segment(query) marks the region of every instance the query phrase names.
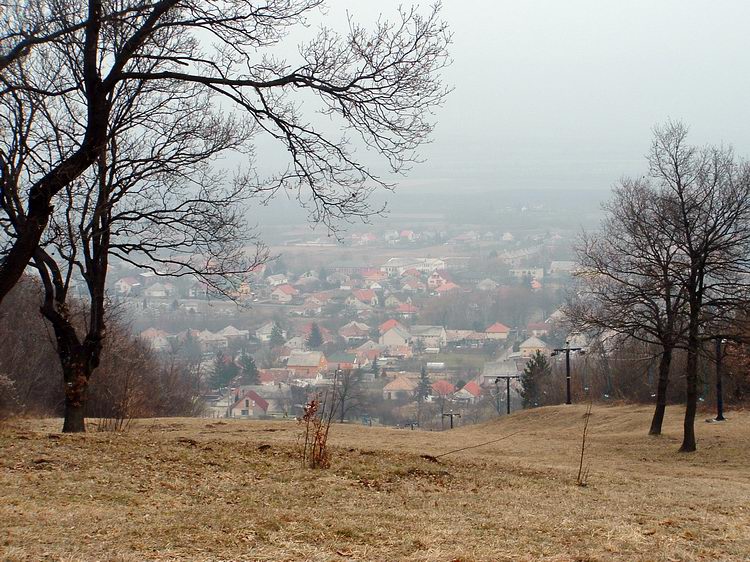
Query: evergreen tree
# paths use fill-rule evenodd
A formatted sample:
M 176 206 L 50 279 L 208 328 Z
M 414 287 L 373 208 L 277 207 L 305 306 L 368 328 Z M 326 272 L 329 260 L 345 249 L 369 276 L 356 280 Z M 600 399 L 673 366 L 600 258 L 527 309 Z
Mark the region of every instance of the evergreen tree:
M 200 343 L 194 336 L 190 330 L 187 330 L 184 341 L 180 344 L 176 344 L 175 351 L 183 358 L 192 363 L 199 363 L 201 360 L 202 352 Z
M 426 367 L 423 365 L 421 369 L 417 387 L 415 391 L 415 396 L 417 400 L 421 402 L 425 400 L 430 394 L 431 388 L 431 382 L 427 373 Z
M 239 359 L 239 363 L 242 370 L 242 384 L 255 385 L 260 384 L 259 376 L 259 372 L 253 357 L 245 352 L 243 352 Z
M 522 388 L 521 393 L 524 408 L 536 407 L 540 405 L 539 389 L 541 380 L 552 372 L 546 356 L 539 351 L 537 351 L 527 364 L 521 377 Z
M 377 357 L 375 357 L 372 362 L 371 369 L 371 373 L 375 374 L 376 376 L 379 372 L 379 366 L 378 362 Z
M 275 322 L 271 333 L 269 342 L 271 347 L 274 348 L 280 347 L 285 344 L 285 339 L 281 328 L 277 322 Z
M 312 323 L 310 332 L 307 338 L 306 342 L 309 349 L 315 350 L 320 348 L 323 344 L 323 340 L 322 335 L 317 323 Z
M 211 384 L 213 388 L 223 388 L 228 387 L 233 380 L 239 373 L 239 368 L 232 357 L 226 356 L 220 352 L 215 356 L 213 373 L 210 380 Z
M 431 387 L 431 383 L 425 366 L 423 365 L 420 372 L 420 375 L 414 396 L 417 402 L 417 423 L 421 428 L 422 422 L 422 406 L 426 398 L 430 395 Z

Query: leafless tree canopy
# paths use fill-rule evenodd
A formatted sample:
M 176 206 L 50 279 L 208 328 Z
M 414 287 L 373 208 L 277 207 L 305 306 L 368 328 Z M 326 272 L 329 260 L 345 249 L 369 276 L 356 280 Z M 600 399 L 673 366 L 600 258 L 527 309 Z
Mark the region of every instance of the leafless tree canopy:
M 750 165 L 737 159 L 729 147 L 698 147 L 687 144 L 687 127 L 671 122 L 655 129 L 652 147 L 648 157 L 649 177 L 638 180 L 624 180 L 616 190 L 601 232 L 595 235 L 584 235 L 577 251 L 582 264 L 580 294 L 569 310 L 572 318 L 581 326 L 613 331 L 663 347 L 658 404 L 663 408 L 671 351 L 678 346 L 688 352 L 685 369 L 687 405 L 683 451 L 695 450 L 694 422 L 697 397 L 698 359 L 705 341 L 719 336 L 740 339 L 743 328 L 737 320 L 747 307 L 750 287 Z
M 143 95 L 162 95 L 160 105 L 139 107 L 144 119 L 137 125 L 164 134 L 180 135 L 178 115 L 187 110 L 199 111 L 198 99 L 215 121 L 203 123 L 210 131 L 224 131 L 232 138 L 221 138 L 226 150 L 252 152 L 252 139 L 260 133 L 274 140 L 289 155 L 289 166 L 263 179 L 246 172 L 243 179 L 255 192 L 269 196 L 281 189 L 291 190 L 311 209 L 312 219 L 330 224 L 333 219 L 371 214 L 366 198 L 373 186 L 385 184 L 355 154 L 355 138 L 385 157 L 392 170 L 401 171 L 417 158 L 416 150 L 431 132 L 430 111 L 447 93 L 436 74 L 446 62 L 446 47 L 450 39 L 446 26 L 439 20 L 439 5 L 425 15 L 413 9 L 402 11 L 396 23 L 379 22 L 369 31 L 351 21 L 349 32 L 343 36 L 325 28 L 299 49 L 300 61 L 285 61 L 273 53 L 292 27 L 304 24 L 307 15 L 322 5 L 322 0 L 269 0 L 262 4 L 241 0 L 162 0 L 153 3 L 61 0 L 53 6 L 35 2 L 5 13 L 0 23 L 2 62 L 3 137 L 0 153 L 4 199 L 24 194 L 14 209 L 0 271 L 0 299 L 10 289 L 34 255 L 51 216 L 56 197 L 92 166 L 119 131 L 118 126 Z M 334 118 L 346 135 L 340 138 L 324 133 L 309 121 L 311 110 Z M 40 155 L 36 155 L 35 139 L 44 139 Z M 27 8 L 34 17 L 27 20 L 21 15 Z M 138 143 L 136 132 L 129 142 Z

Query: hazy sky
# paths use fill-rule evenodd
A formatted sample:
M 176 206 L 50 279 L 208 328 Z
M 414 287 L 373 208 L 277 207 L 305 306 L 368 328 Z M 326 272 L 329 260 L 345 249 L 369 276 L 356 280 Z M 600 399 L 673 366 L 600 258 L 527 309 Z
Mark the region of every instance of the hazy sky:
M 671 117 L 690 124 L 692 142 L 733 143 L 741 155 L 750 152 L 750 27 L 750 3 L 746 0 L 692 1 L 681 0 L 599 1 L 545 0 L 443 0 L 443 16 L 455 34 L 451 52 L 454 62 L 444 76 L 456 88 L 438 114 L 434 142 L 422 151 L 428 162 L 414 169 L 401 187 L 424 185 L 472 188 L 579 188 L 607 190 L 622 174 L 640 174 L 654 124 Z M 331 1 L 327 21 L 337 21 L 347 10 L 363 24 L 374 20 L 380 12 L 391 15 L 400 2 L 389 0 Z

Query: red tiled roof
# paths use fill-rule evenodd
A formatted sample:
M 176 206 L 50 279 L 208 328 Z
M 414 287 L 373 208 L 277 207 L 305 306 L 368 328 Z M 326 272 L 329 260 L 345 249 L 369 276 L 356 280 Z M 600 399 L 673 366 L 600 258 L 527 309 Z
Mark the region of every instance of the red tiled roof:
M 510 330 L 510 328 L 501 323 L 497 322 L 485 329 L 485 333 L 508 333 Z
M 277 287 L 273 290 L 275 291 L 280 291 L 286 294 L 291 295 L 296 295 L 298 292 L 294 287 L 288 284 L 282 284 Z
M 377 349 L 373 349 L 369 350 L 361 351 L 356 351 L 357 358 L 359 364 L 363 364 L 367 361 L 371 362 L 376 359 L 380 357 L 381 351 Z
M 444 396 L 454 393 L 456 390 L 454 385 L 449 382 L 445 380 L 439 380 L 433 383 L 431 387 L 434 392 L 439 395 Z
M 238 405 L 246 399 L 250 399 L 257 405 L 265 412 L 267 411 L 269 405 L 267 401 L 260 396 L 254 391 L 246 391 L 240 396 L 232 407 L 232 409 L 236 408 Z
M 400 376 L 395 379 L 384 386 L 383 391 L 412 391 L 416 389 L 417 383 L 408 378 L 403 376 Z
M 395 327 L 399 327 L 403 328 L 403 325 L 395 319 L 389 319 L 380 325 L 379 328 L 380 333 L 383 334 L 389 330 Z
M 476 397 L 479 397 L 482 393 L 481 387 L 479 385 L 476 381 L 471 381 L 466 383 L 462 389 L 470 393 Z
M 261 384 L 267 384 L 272 383 L 285 382 L 290 379 L 291 372 L 285 369 L 264 369 L 259 371 L 259 380 Z
M 369 289 L 359 289 L 353 291 L 352 295 L 358 300 L 369 303 L 373 298 L 377 298 L 376 294 L 373 290 Z

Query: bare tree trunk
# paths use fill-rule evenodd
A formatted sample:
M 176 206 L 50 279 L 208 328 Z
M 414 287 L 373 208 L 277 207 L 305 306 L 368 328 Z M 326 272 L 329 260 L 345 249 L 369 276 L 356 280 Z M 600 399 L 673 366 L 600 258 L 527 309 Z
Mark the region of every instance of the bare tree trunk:
M 69 361 L 63 361 L 63 370 L 65 390 L 65 406 L 63 432 L 69 433 L 86 432 L 84 414 L 86 401 L 86 397 L 90 375 L 86 366 L 87 361 L 85 352 L 81 350 L 72 353 Z
M 698 349 L 699 343 L 698 339 L 697 328 L 691 327 L 688 339 L 688 349 L 686 371 L 686 406 L 684 422 L 684 432 L 683 441 L 679 451 L 682 452 L 694 452 L 696 448 L 695 430 L 694 426 L 697 409 L 697 403 L 698 393 L 697 389 L 698 369 Z
M 659 376 L 657 385 L 656 402 L 656 406 L 649 431 L 649 435 L 660 435 L 662 431 L 662 427 L 667 401 L 667 392 L 672 356 L 672 349 L 664 349 L 661 356 L 659 366 Z

